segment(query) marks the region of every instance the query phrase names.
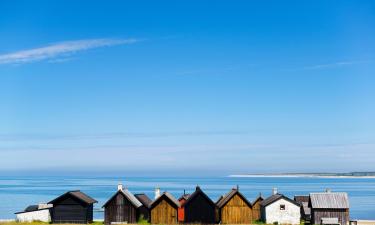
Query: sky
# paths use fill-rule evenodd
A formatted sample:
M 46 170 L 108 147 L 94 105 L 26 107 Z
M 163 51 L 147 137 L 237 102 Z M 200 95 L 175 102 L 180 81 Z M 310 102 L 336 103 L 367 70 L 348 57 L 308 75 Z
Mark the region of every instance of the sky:
M 13 173 L 29 174 L 33 172 L 56 174 L 98 173 L 149 174 L 197 175 L 212 174 L 224 175 L 246 173 L 375 171 L 375 1 L 119 1 L 0 1 L 0 173 Z

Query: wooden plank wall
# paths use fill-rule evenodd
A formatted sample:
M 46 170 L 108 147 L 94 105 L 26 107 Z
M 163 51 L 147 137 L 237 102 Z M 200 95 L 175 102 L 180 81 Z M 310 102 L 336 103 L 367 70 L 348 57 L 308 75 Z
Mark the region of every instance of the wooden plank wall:
M 252 220 L 252 210 L 239 195 L 235 195 L 221 210 L 221 223 L 226 224 L 251 224 Z
M 256 201 L 252 207 L 252 219 L 253 221 L 257 221 L 261 219 L 261 207 L 260 205 L 261 201 L 257 201 L 257 203 Z
M 154 224 L 176 224 L 177 222 L 177 209 L 175 208 L 171 205 L 164 199 L 163 199 L 152 209 L 151 210 L 151 223 Z
M 122 194 L 118 194 L 115 198 L 111 199 L 113 200 L 107 204 L 105 208 L 105 224 L 109 224 L 112 222 L 119 222 L 136 223 L 137 221 L 136 214 L 136 210 L 132 205 L 129 200 L 126 199 Z
M 312 223 L 315 224 L 320 224 L 321 222 L 321 218 L 338 218 L 341 225 L 347 225 L 349 222 L 349 210 L 341 209 L 315 209 L 313 210 L 312 211 Z

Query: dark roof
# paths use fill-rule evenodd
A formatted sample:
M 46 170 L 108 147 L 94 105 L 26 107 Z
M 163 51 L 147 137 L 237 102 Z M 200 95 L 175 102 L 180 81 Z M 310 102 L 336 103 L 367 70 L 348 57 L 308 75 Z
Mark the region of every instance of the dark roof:
M 253 205 L 257 202 L 260 201 L 261 203 L 264 199 L 261 194 L 253 201 L 252 205 Z
M 186 205 L 190 203 L 196 196 L 201 195 L 212 205 L 215 206 L 215 203 L 203 192 L 199 186 L 196 186 L 196 189 L 194 193 L 192 193 L 186 201 L 184 205 Z
M 249 207 L 252 207 L 251 203 L 241 194 L 237 188 L 233 188 L 230 192 L 223 196 L 216 204 L 219 208 L 220 208 L 224 207 L 237 193 Z
M 136 194 L 134 195 L 142 204 L 148 208 L 152 202 L 152 201 L 146 194 L 142 193 L 140 194 Z
M 309 202 L 309 196 L 307 195 L 297 195 L 295 196 L 294 197 L 294 201 L 298 202 L 300 204 L 303 202 Z
M 176 200 L 174 196 L 168 192 L 163 192 L 162 195 L 161 195 L 150 204 L 150 209 L 151 209 L 164 198 L 171 203 L 177 208 L 180 207 L 180 204 L 178 200 Z
M 265 207 L 275 202 L 276 201 L 280 200 L 278 199 L 283 199 L 288 201 L 295 205 L 300 206 L 300 204 L 293 200 L 281 194 L 275 194 L 271 196 L 262 201 L 261 204 L 262 207 Z
M 50 204 L 54 204 L 54 203 L 59 201 L 62 198 L 68 195 L 72 196 L 83 202 L 87 204 L 90 204 L 97 203 L 97 201 L 84 193 L 78 190 L 74 191 L 69 191 L 60 196 L 49 202 L 47 203 Z
M 321 193 L 311 193 L 310 196 L 310 201 L 309 205 L 313 208 L 337 209 L 345 209 L 349 208 L 349 201 L 347 193 L 340 193 L 325 192 Z
M 40 208 L 39 205 L 30 205 L 24 209 L 24 211 L 17 212 L 14 214 L 17 214 L 36 211 L 42 210 L 46 210 L 52 208 L 52 206 L 44 207 Z
M 123 190 L 118 190 L 106 203 L 102 206 L 104 207 L 111 201 L 119 194 L 123 195 L 135 208 L 139 208 L 143 204 L 127 189 Z

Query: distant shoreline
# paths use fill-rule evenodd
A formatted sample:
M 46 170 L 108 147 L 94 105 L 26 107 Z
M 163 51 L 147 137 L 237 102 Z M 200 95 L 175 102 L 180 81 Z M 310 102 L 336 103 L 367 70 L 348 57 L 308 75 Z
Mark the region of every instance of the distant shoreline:
M 336 173 L 338 174 L 330 173 L 290 173 L 270 174 L 235 174 L 227 176 L 229 177 L 233 177 L 242 178 L 240 177 L 247 178 L 245 177 L 254 178 L 258 177 L 283 178 L 371 178 L 375 178 L 375 173 L 371 172 L 357 172 L 355 173 Z

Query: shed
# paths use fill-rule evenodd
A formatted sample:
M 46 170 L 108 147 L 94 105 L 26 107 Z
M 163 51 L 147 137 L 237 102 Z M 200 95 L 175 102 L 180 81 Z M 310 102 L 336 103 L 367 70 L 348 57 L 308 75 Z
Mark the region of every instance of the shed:
M 261 194 L 261 192 L 258 197 L 253 201 L 252 206 L 252 219 L 253 221 L 257 221 L 261 220 L 261 202 L 264 200 Z
M 52 223 L 93 223 L 93 204 L 98 202 L 96 200 L 90 197 L 84 193 L 78 190 L 75 191 L 71 191 L 67 192 L 53 200 L 48 203 L 53 205 L 51 212 L 51 219 Z
M 178 221 L 180 222 L 184 222 L 184 205 L 188 198 L 189 198 L 190 194 L 186 194 L 184 190 L 184 193 L 178 200 L 180 204 L 180 207 L 178 209 Z
M 117 223 L 121 222 L 122 223 L 136 223 L 138 219 L 138 209 L 143 205 L 127 188 L 123 189 L 122 184 L 118 185 L 118 191 L 102 206 L 105 210 L 104 217 L 104 224 L 110 224 L 115 222 Z
M 142 206 L 138 209 L 139 211 L 139 218 L 144 217 L 142 218 L 148 221 L 150 220 L 150 213 L 149 208 L 152 201 L 146 194 L 142 193 L 143 194 L 135 194 L 135 196 L 142 204 Z
M 52 205 L 50 204 L 40 204 L 36 205 L 31 205 L 29 206 L 23 211 L 15 213 L 16 215 L 16 221 L 21 222 L 31 222 L 35 221 L 50 222 L 51 220 L 50 211 L 52 207 Z
M 233 188 L 230 192 L 223 196 L 217 203 L 218 210 L 221 223 L 226 224 L 252 224 L 252 206 L 250 202 L 239 192 L 238 188 Z
M 338 223 L 342 225 L 346 225 L 349 221 L 349 201 L 347 193 L 321 192 L 323 193 L 311 193 L 310 196 L 309 206 L 311 209 L 311 224 L 322 224 L 326 221 L 331 221 L 329 218 L 337 219 Z
M 302 219 L 306 222 L 310 222 L 311 218 L 311 210 L 309 206 L 308 207 L 309 199 L 309 195 L 296 195 L 293 200 L 300 204 L 301 208 L 301 219 Z
M 199 186 L 197 186 L 195 192 L 191 194 L 184 204 L 184 222 L 187 223 L 196 223 L 211 224 L 215 223 L 215 216 L 216 206 L 214 202 L 203 192 Z
M 281 194 L 276 193 L 261 202 L 261 216 L 263 221 L 268 224 L 278 223 L 279 224 L 289 224 L 296 225 L 300 224 L 300 205 L 293 200 Z
M 177 211 L 180 206 L 179 202 L 171 194 L 167 192 L 162 192 L 164 193 L 159 196 L 151 203 L 150 208 L 151 220 L 149 221 L 153 224 L 174 224 L 178 223 Z

